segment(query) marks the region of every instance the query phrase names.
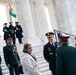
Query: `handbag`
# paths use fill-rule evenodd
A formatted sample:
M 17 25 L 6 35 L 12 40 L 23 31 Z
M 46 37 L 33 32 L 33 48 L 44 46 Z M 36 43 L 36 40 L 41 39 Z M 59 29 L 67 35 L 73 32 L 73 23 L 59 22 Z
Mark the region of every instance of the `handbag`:
M 19 67 L 19 72 L 20 74 L 24 74 L 23 71 L 22 65 L 20 66 Z

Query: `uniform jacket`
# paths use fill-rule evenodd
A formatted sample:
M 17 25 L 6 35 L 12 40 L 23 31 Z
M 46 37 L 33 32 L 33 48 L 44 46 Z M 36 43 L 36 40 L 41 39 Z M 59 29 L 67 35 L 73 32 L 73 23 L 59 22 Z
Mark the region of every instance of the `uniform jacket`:
M 6 39 L 9 35 L 9 28 L 8 27 L 4 27 L 3 29 L 4 35 L 4 40 L 6 40 Z
M 76 48 L 71 46 L 66 45 L 68 44 L 63 44 L 61 47 L 56 50 L 57 55 L 56 60 L 56 75 L 76 75 Z
M 15 45 L 7 46 L 9 45 L 6 46 L 3 48 L 4 58 L 7 66 L 9 63 L 11 65 L 19 63 L 17 62 L 21 60 L 20 59 L 17 51 L 17 49 Z
M 22 38 L 23 37 L 22 33 L 23 31 L 21 26 L 20 25 L 16 25 L 15 27 L 16 37 L 18 38 Z
M 44 47 L 44 49 L 43 54 L 45 59 L 49 64 L 50 71 L 51 70 L 56 68 L 56 58 L 55 54 L 57 54 L 55 52 L 58 46 L 58 43 L 54 42 L 54 44 L 52 46 L 50 43 L 49 41 Z
M 9 33 L 12 38 L 15 38 L 15 27 L 11 25 L 9 27 Z
M 22 60 L 22 64 L 24 73 L 24 75 L 41 75 L 39 71 L 39 70 L 38 66 L 36 62 L 32 57 L 32 56 L 27 53 L 26 52 Z

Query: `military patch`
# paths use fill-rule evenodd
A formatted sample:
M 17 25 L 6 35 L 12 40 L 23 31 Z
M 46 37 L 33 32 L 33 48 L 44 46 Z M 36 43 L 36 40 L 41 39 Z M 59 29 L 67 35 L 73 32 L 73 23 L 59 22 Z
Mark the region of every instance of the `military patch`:
M 16 49 L 15 51 L 13 48 L 13 54 L 16 55 L 18 53 Z
M 16 45 L 13 49 L 13 53 L 15 56 L 18 52 L 17 53 L 17 48 Z

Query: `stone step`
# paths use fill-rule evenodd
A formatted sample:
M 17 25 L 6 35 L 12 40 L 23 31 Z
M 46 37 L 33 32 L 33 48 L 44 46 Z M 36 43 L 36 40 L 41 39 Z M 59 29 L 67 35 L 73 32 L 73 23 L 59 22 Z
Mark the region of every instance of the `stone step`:
M 41 73 L 48 71 L 49 71 L 48 65 L 47 67 L 40 68 Z
M 40 64 L 39 67 L 39 68 L 43 68 L 48 66 L 48 63 L 42 63 L 44 64 Z
M 52 75 L 51 71 L 46 71 L 41 74 L 43 75 Z

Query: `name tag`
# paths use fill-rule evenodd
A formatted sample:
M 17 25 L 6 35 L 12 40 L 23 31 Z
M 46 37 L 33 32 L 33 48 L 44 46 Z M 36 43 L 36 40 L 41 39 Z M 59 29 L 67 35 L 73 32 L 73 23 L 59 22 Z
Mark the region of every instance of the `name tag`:
M 50 54 L 49 52 L 49 55 L 53 55 L 52 51 Z

